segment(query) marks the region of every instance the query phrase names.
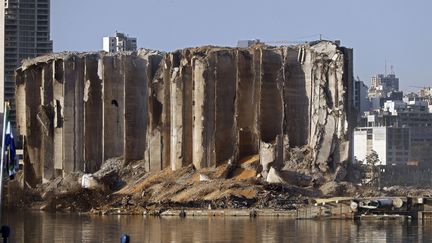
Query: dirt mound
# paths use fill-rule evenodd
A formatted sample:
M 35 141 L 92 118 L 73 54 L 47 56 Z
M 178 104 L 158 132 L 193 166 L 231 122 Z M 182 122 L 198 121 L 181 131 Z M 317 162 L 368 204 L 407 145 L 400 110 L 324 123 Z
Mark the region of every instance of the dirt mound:
M 296 187 L 275 186 L 257 178 L 257 171 L 253 169 L 256 162 L 256 157 L 252 156 L 247 158 L 237 167 L 232 166 L 225 164 L 215 168 L 206 168 L 201 170 L 197 170 L 192 166 L 185 167 L 175 171 L 168 169 L 157 172 L 143 174 L 142 177 L 128 184 L 121 189 L 113 193 L 113 199 L 107 205 L 101 205 L 97 210 L 104 212 L 109 212 L 114 208 L 119 208 L 126 211 L 149 211 L 157 209 L 200 208 L 205 208 L 209 207 L 216 208 L 247 208 L 254 207 L 259 208 L 292 209 L 307 202 L 307 196 L 316 195 L 320 194 L 315 188 L 303 189 Z
M 89 175 L 101 185 L 92 189 L 81 188 L 82 173 L 71 173 L 63 178 L 59 177 L 48 183 L 38 186 L 35 191 L 38 198 L 35 202 L 44 204 L 41 208 L 48 210 L 55 210 L 110 213 L 129 213 L 158 212 L 169 209 L 200 208 L 258 208 L 291 209 L 301 207 L 308 203 L 310 198 L 323 196 L 320 190 L 306 183 L 302 186 L 286 183 L 269 183 L 260 176 L 262 170 L 258 154 L 241 159 L 239 165 L 233 165 L 225 163 L 219 167 L 196 170 L 192 165 L 173 171 L 169 168 L 156 172 L 145 172 L 144 161 L 134 161 L 125 166 L 122 158 L 114 158 L 106 161 L 98 172 Z M 326 190 L 338 194 L 348 187 L 335 182 L 327 188 L 323 187 L 322 191 Z M 295 174 L 284 175 L 280 175 L 298 182 L 302 178 Z

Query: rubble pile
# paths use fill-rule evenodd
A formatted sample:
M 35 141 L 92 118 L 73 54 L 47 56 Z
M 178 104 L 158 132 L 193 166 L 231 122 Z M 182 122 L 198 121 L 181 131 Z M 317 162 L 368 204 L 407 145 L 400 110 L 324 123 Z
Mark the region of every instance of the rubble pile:
M 136 174 L 133 169 L 141 165 L 142 161 L 131 162 L 127 170 L 102 170 L 90 175 L 95 178 L 98 186 L 84 189 L 80 183 L 84 173 L 79 176 L 75 173 L 64 178 L 60 177 L 38 186 L 33 190 L 27 192 L 27 196 L 33 195 L 33 199 L 23 206 L 44 210 L 72 211 L 111 214 L 125 213 L 130 214 L 158 214 L 164 210 L 192 208 L 244 209 L 249 208 L 265 209 L 269 208 L 276 209 L 294 209 L 308 204 L 309 198 L 322 196 L 320 191 L 312 187 L 304 188 L 292 185 L 268 183 L 254 176 L 247 178 L 237 178 L 232 171 L 239 169 L 222 165 L 215 168 L 205 168 L 197 171 L 192 165 L 173 171 L 169 168 L 156 172 Z M 122 184 L 121 189 L 111 190 L 101 178 L 107 177 L 117 178 L 117 183 Z M 17 205 L 13 201 L 9 205 Z

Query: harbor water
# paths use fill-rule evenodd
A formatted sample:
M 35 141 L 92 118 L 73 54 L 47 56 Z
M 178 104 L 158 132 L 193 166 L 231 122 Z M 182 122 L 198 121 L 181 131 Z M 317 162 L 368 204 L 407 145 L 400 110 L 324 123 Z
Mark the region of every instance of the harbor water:
M 397 220 L 366 220 L 362 221 L 344 220 L 296 220 L 279 217 L 259 217 L 255 218 L 243 217 L 188 217 L 184 218 L 172 217 L 119 216 L 87 215 L 72 214 L 16 211 L 3 212 L 3 223 L 11 227 L 11 242 L 59 242 L 63 243 L 80 242 L 120 242 L 120 234 L 128 234 L 132 242 L 231 242 L 428 242 L 432 241 L 432 224 L 424 222 Z

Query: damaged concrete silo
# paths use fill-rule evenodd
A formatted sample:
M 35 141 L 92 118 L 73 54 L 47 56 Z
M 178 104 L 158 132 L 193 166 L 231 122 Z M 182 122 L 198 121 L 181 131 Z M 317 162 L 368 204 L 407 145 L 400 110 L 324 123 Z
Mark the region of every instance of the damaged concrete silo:
M 271 182 L 272 171 L 297 173 L 310 176 L 319 175 L 332 175 L 338 166 L 349 160 L 349 148 L 352 113 L 351 109 L 352 81 L 352 50 L 340 47 L 331 42 L 322 41 L 314 43 L 296 46 L 274 47 L 259 45 L 248 48 L 232 48 L 206 47 L 182 49 L 171 53 L 143 50 L 133 53 L 108 54 L 104 53 L 62 54 L 42 57 L 27 61 L 17 72 L 17 111 L 19 132 L 25 137 L 26 163 L 34 175 L 34 181 L 49 180 L 57 175 L 74 171 L 94 172 L 109 158 L 123 156 L 126 161 L 143 160 L 148 171 L 155 171 L 170 167 L 174 170 L 192 164 L 198 169 L 227 163 L 236 164 L 241 158 L 259 153 L 262 167 L 261 174 Z

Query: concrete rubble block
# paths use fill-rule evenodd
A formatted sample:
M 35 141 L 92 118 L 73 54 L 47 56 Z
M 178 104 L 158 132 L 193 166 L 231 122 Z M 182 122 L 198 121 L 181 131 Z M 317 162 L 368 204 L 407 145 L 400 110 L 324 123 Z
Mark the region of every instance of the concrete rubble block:
M 271 167 L 267 176 L 266 181 L 269 183 L 282 183 L 295 185 L 302 186 L 306 187 L 311 185 L 312 181 L 312 177 L 299 173 L 295 171 L 287 170 L 279 170 L 273 167 Z
M 263 141 L 261 141 L 260 146 L 260 162 L 262 166 L 262 174 L 265 179 L 266 175 L 269 171 L 271 167 L 279 171 L 282 169 L 283 165 L 283 141 L 282 136 L 278 135 L 279 136 L 276 136 L 275 140 L 269 143 L 267 143 Z
M 263 168 L 263 169 L 264 172 L 268 172 L 270 169 L 272 162 L 273 164 L 276 159 L 276 156 L 275 145 L 270 143 L 261 142 L 260 147 L 260 162 Z
M 268 176 L 267 174 L 266 181 L 269 183 L 287 183 L 287 181 L 281 176 L 279 171 L 272 167 L 271 166 L 268 172 Z
M 92 174 L 83 174 L 81 178 L 81 184 L 82 188 L 89 189 L 96 189 L 101 187 L 101 185 L 99 185 L 98 181 L 94 178 Z

